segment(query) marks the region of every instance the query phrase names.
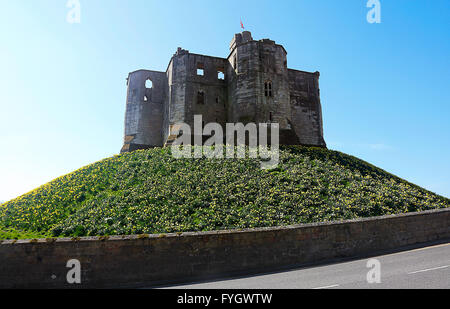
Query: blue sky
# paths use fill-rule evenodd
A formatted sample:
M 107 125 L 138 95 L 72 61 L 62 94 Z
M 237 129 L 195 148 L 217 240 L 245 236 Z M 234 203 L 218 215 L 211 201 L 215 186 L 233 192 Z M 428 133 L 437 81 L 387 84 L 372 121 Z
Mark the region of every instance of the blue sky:
M 450 0 L 381 0 L 382 24 L 368 24 L 366 0 L 220 1 L 81 0 L 81 24 L 66 23 L 66 0 L 0 0 L 0 200 L 11 199 L 53 179 L 80 167 L 118 153 L 122 145 L 127 73 L 142 68 L 164 71 L 170 58 L 179 46 L 196 53 L 226 57 L 230 40 L 234 33 L 240 32 L 240 18 L 255 39 L 270 38 L 285 46 L 288 53 L 288 67 L 296 69 L 321 72 L 321 90 L 325 138 L 329 147 L 361 158 L 390 172 L 439 194 L 450 197 L 450 103 Z

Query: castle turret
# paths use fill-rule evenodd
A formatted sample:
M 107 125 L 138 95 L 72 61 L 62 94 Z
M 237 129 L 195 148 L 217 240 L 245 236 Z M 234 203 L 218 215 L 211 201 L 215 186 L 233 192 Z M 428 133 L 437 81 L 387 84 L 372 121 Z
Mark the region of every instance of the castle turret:
M 285 130 L 290 128 L 289 84 L 285 49 L 271 40 L 265 39 L 258 41 L 253 40 L 251 33 L 248 30 L 235 35 L 230 45 L 231 52 L 229 57 L 230 67 L 229 72 L 231 77 L 229 80 L 229 96 L 234 101 L 229 111 L 229 118 L 234 122 L 247 122 L 264 123 L 275 122 L 280 124 L 280 129 Z
M 129 74 L 127 81 L 128 86 L 126 108 L 124 145 L 121 152 L 126 152 L 158 146 L 162 146 L 163 117 L 165 96 L 167 83 L 166 73 L 162 72 L 143 70 L 139 70 Z

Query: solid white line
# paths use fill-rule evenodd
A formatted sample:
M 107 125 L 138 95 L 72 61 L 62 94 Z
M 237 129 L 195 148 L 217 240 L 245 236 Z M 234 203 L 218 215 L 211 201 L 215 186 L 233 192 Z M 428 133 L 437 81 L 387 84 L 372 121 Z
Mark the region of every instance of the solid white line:
M 421 270 L 408 273 L 409 274 L 414 274 L 424 272 L 436 270 L 442 269 L 450 267 L 450 265 L 445 265 L 447 266 L 444 266 L 433 268 Z
M 332 285 L 320 287 L 312 288 L 315 289 L 325 289 L 337 287 L 340 285 L 336 284 L 334 285 Z

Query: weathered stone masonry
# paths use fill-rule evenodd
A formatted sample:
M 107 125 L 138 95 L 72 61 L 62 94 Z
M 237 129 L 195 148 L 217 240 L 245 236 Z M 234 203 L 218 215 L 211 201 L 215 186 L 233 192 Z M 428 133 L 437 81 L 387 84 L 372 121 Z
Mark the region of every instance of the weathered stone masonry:
M 216 122 L 221 124 L 241 122 L 245 124 L 250 122 L 257 123 L 280 123 L 280 144 L 296 144 L 326 147 L 324 140 L 319 85 L 319 72 L 311 73 L 287 68 L 287 53 L 283 46 L 268 39 L 254 41 L 249 31 L 235 34 L 230 46 L 230 55 L 226 58 L 222 58 L 195 54 L 179 48 L 170 61 L 165 73 L 147 70 L 140 70 L 129 73 L 125 123 L 125 137 L 122 152 L 164 146 L 170 143 L 171 129 L 177 123 L 183 122 L 193 126 L 194 115 L 202 115 L 204 123 Z

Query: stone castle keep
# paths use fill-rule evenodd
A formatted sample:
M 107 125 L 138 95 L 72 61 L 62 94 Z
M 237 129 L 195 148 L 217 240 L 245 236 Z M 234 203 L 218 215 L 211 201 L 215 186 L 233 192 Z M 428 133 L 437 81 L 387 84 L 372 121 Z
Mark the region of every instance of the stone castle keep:
M 171 130 L 175 124 L 183 122 L 193 127 L 194 115 L 202 115 L 204 123 L 216 122 L 223 126 L 227 123 L 280 123 L 280 144 L 293 144 L 326 147 L 324 139 L 319 84 L 319 72 L 311 73 L 287 68 L 287 53 L 283 46 L 268 39 L 256 41 L 248 30 L 235 35 L 230 44 L 230 55 L 226 58 L 222 58 L 195 54 L 181 48 L 173 55 L 165 72 L 142 70 L 129 73 L 127 81 L 128 88 L 126 105 L 124 146 L 120 152 L 125 152 L 154 147 L 162 147 L 171 143 L 177 137 L 170 134 Z

